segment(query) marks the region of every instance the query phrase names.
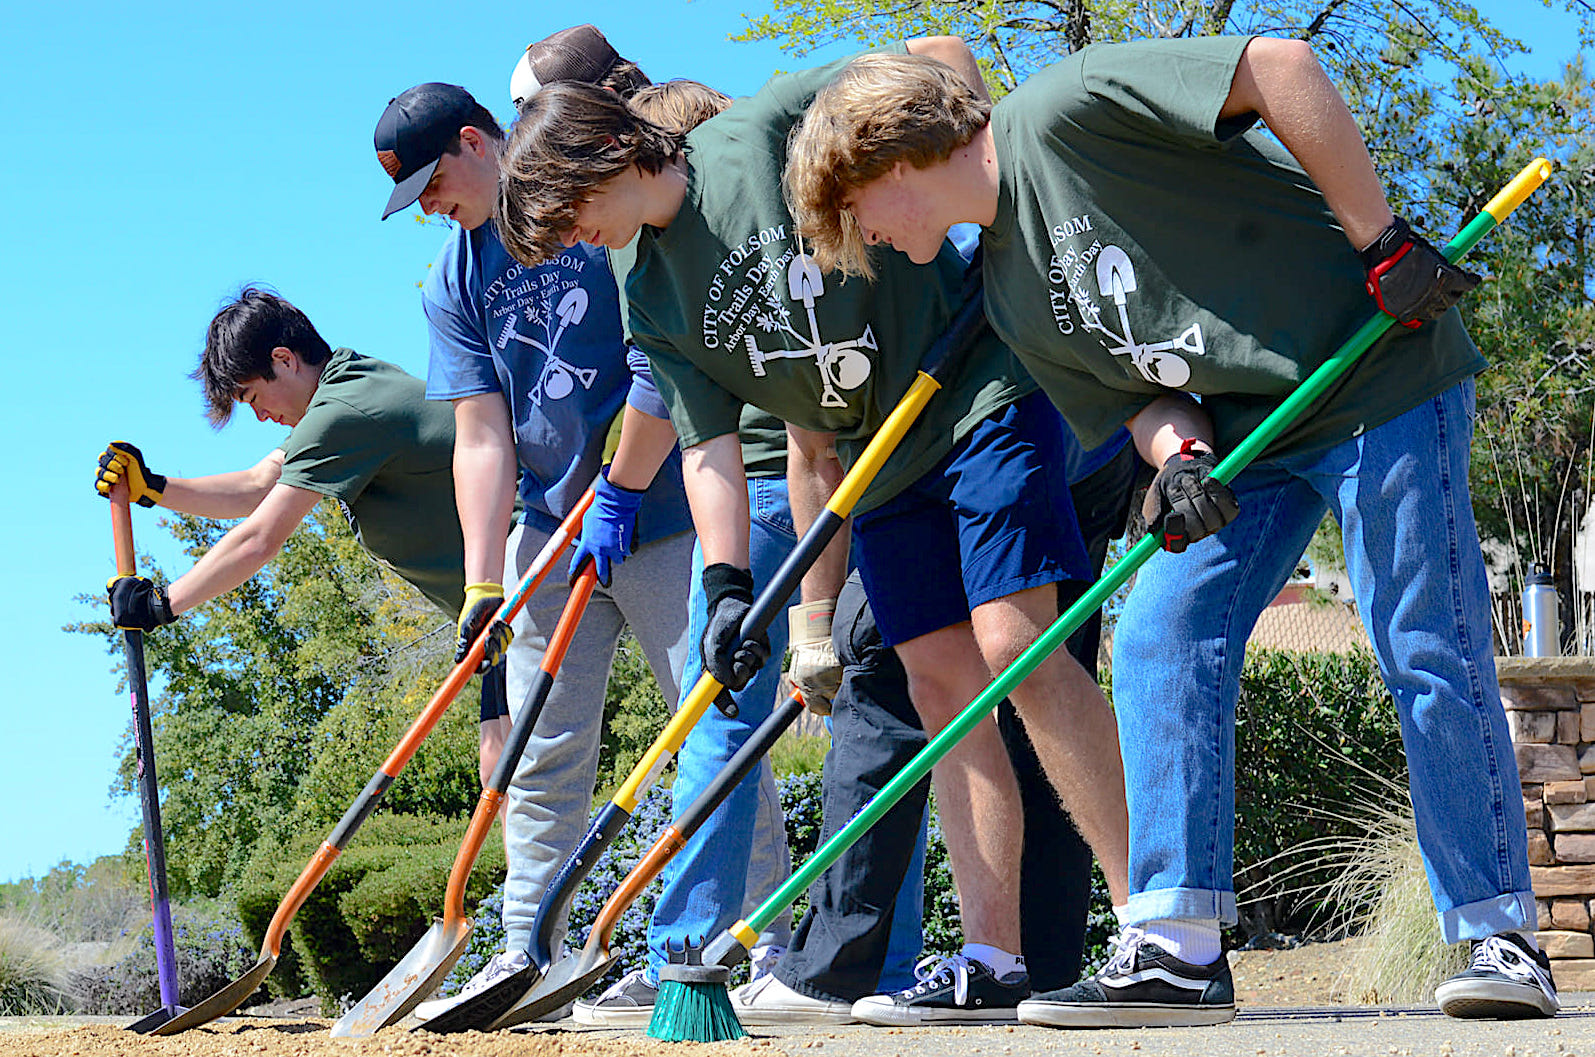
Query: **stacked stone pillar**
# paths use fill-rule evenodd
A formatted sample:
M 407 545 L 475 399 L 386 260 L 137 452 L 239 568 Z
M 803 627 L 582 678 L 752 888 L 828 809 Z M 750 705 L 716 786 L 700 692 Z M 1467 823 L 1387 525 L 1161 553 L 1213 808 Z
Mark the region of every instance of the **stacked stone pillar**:
M 1592 904 L 1595 900 L 1595 657 L 1521 658 L 1497 658 L 1498 673 L 1520 774 L 1529 841 L 1530 872 L 1537 905 L 1539 942 L 1552 960 L 1555 978 L 1561 991 L 1595 991 L 1595 934 L 1592 930 Z

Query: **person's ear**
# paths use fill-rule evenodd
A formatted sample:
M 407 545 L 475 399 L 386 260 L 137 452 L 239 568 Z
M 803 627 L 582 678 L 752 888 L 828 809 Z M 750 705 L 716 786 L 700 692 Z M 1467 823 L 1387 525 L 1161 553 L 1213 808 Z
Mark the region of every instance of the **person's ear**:
M 296 371 L 300 363 L 296 353 L 286 347 L 279 346 L 272 349 L 271 357 L 274 371 L 292 374 Z
M 460 143 L 469 149 L 478 158 L 485 156 L 486 151 L 484 134 L 474 126 L 463 126 L 460 131 Z

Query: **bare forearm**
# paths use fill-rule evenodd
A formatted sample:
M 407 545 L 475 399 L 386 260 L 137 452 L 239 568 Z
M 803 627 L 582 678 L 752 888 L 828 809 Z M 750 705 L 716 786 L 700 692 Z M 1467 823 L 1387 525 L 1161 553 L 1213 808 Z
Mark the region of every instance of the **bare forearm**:
M 628 405 L 624 408 L 621 438 L 607 476 L 612 484 L 635 491 L 646 490 L 651 484 L 661 465 L 676 446 L 677 437 L 671 422 L 654 416 Z
M 284 485 L 275 488 L 245 521 L 231 530 L 186 573 L 170 586 L 169 597 L 173 614 L 179 614 L 236 588 L 252 577 L 279 552 L 283 544 L 321 497 L 314 493 Z
M 1160 467 L 1179 450 L 1187 439 L 1195 441 L 1203 450 L 1212 450 L 1213 431 L 1209 417 L 1200 406 L 1188 398 L 1168 396 L 1153 401 L 1127 423 L 1139 453 L 1150 466 Z
M 834 439 L 789 430 L 787 483 L 789 502 L 800 539 L 820 515 L 845 475 L 834 447 Z M 836 598 L 846 578 L 851 524 L 850 519 L 839 531 L 802 579 L 802 600 L 808 602 Z
M 1344 100 L 1305 41 L 1259 38 L 1252 40 L 1243 53 L 1222 116 L 1226 118 L 1256 112 L 1317 185 L 1352 245 L 1359 250 L 1372 243 L 1394 218 L 1362 136 Z
M 278 449 L 249 469 L 189 479 L 169 477 L 160 502 L 161 506 L 180 512 L 209 518 L 233 518 L 246 517 L 256 510 L 276 484 L 280 475 L 283 455 Z
M 453 456 L 453 470 L 457 508 L 463 537 L 466 583 L 501 582 L 504 572 L 504 552 L 512 515 L 518 463 L 507 405 L 499 394 L 483 394 L 455 401 L 456 438 Z
M 742 463 L 740 444 L 736 434 L 726 434 L 683 450 L 683 467 L 686 492 L 703 554 L 705 567 L 723 563 L 742 569 L 749 569 L 748 533 L 749 517 L 746 480 Z
M 972 51 L 961 38 L 954 36 L 917 37 L 906 42 L 906 47 L 910 54 L 920 55 L 936 59 L 950 66 L 964 78 L 979 97 L 989 103 L 990 97 L 977 61 Z

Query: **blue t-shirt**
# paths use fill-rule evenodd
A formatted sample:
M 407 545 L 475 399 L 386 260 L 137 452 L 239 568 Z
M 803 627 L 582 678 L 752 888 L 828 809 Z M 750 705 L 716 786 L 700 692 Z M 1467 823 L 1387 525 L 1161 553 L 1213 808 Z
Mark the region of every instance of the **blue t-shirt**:
M 642 353 L 623 341 L 617 288 L 605 251 L 580 244 L 540 268 L 528 269 L 508 256 L 491 221 L 472 231 L 459 230 L 443 247 L 423 286 L 423 303 L 430 329 L 430 359 L 426 396 L 433 400 L 451 400 L 488 393 L 506 394 L 521 468 L 519 490 L 525 524 L 548 532 L 557 527 L 598 473 L 610 424 L 625 403 L 660 418 L 669 418 Z M 676 449 L 657 474 L 640 509 L 635 539 L 639 545 L 692 527 L 682 482 L 680 455 Z

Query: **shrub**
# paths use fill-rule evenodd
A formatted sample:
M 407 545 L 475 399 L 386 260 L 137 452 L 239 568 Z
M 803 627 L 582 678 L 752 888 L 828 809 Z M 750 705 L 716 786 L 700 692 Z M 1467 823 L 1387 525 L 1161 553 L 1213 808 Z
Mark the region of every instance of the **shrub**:
M 1362 822 L 1311 809 L 1329 796 L 1346 801 L 1382 782 L 1404 781 L 1405 763 L 1395 708 L 1371 653 L 1319 654 L 1258 650 L 1249 653 L 1242 675 L 1236 720 L 1236 888 L 1243 898 L 1243 931 L 1253 934 L 1306 929 L 1321 906 L 1312 886 L 1327 874 L 1296 874 L 1289 885 L 1276 883 L 1275 876 L 1290 868 L 1286 852 L 1316 838 L 1356 835 Z
M 321 997 L 324 1012 L 333 1013 L 342 999 L 363 997 L 425 932 L 431 920 L 442 912 L 447 878 L 465 832 L 464 822 L 407 815 L 378 815 L 369 820 L 361 834 L 366 842 L 353 844 L 334 863 L 297 912 L 289 934 L 295 962 L 273 993 L 288 996 L 309 990 Z M 262 942 L 272 914 L 319 844 L 302 837 L 291 857 L 278 859 L 275 864 L 250 863 L 247 882 L 239 897 L 240 914 L 256 944 Z M 495 828 L 485 839 L 466 891 L 467 908 L 502 879 L 504 858 L 500 832 Z
M 185 1003 L 195 1004 L 244 974 L 255 962 L 255 954 L 247 945 L 242 925 L 224 902 L 206 900 L 172 908 L 179 995 Z M 150 1013 L 162 1007 L 152 925 L 147 925 L 128 938 L 132 944 L 113 965 L 83 967 L 73 972 L 70 985 L 81 1013 L 130 1016 Z
M 0 1017 L 63 1013 L 72 1007 L 55 941 L 49 932 L 9 919 L 0 919 Z

